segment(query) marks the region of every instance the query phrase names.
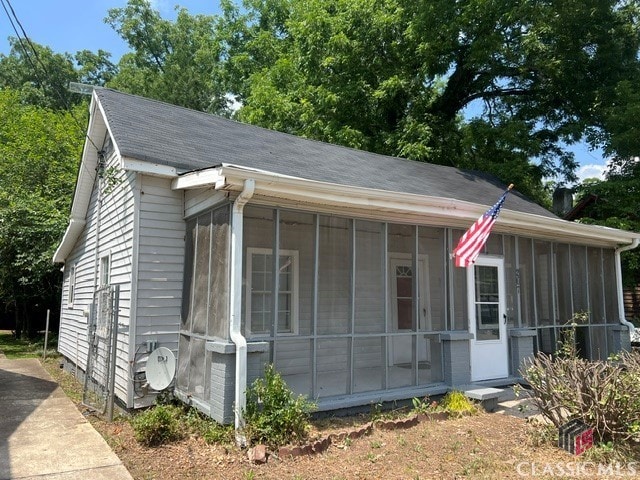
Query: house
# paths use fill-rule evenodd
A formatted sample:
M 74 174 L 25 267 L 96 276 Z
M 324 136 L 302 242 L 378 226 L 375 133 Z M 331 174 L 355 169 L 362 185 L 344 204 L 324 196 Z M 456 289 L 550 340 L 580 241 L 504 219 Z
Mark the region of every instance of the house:
M 90 120 L 69 225 L 53 260 L 65 264 L 58 351 L 81 372 L 88 368 L 98 339 L 109 337 L 102 317 L 105 289 L 117 284 L 114 386 L 116 396 L 130 409 L 150 404 L 155 395 L 146 378 L 146 361 L 154 347 L 166 347 L 177 356 L 175 393 L 219 421 L 240 424 L 245 388 L 271 362 L 295 392 L 313 397 L 324 410 L 445 392 L 449 387 L 471 383 L 502 384 L 516 381 L 522 361 L 537 350 L 553 352 L 560 332 L 575 312 L 588 312 L 588 323 L 578 328 L 581 354 L 600 359 L 629 345 L 629 330 L 622 311 L 620 251 L 638 246 L 640 234 L 562 220 L 516 192 L 510 194 L 481 256 L 472 268 L 455 268 L 449 256 L 463 232 L 503 193 L 505 186 L 485 174 L 379 155 L 305 139 L 107 89 L 95 89 L 90 107 Z

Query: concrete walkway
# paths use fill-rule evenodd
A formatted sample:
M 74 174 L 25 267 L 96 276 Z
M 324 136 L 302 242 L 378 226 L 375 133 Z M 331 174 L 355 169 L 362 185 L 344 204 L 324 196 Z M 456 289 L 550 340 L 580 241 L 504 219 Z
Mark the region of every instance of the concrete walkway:
M 133 480 L 122 463 L 100 435 L 83 416 L 52 379 L 36 359 L 10 360 L 0 357 L 0 480 L 16 479 L 91 480 Z

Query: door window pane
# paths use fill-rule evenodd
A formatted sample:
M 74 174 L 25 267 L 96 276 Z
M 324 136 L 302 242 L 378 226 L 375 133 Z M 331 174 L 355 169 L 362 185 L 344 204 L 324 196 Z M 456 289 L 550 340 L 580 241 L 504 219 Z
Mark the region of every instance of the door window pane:
M 474 266 L 475 280 L 476 325 L 476 340 L 480 341 L 487 340 L 498 340 L 500 336 L 499 324 L 500 320 L 499 297 L 498 268 L 491 266 Z

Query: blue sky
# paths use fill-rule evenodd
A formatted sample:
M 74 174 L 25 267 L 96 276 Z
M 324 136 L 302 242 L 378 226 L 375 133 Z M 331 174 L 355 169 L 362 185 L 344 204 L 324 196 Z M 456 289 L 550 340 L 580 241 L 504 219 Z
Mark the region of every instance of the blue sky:
M 112 59 L 116 60 L 129 49 L 126 44 L 103 20 L 107 14 L 108 9 L 126 6 L 126 0 L 10 0 L 15 12 L 30 38 L 38 43 L 51 47 L 54 51 L 74 53 L 80 50 L 87 49 L 95 51 L 102 49 L 112 53 Z M 184 6 L 191 14 L 219 14 L 219 2 L 215 0 L 154 0 L 152 3 L 164 18 L 175 18 L 175 5 Z M 15 36 L 13 29 L 4 11 L 0 9 L 0 53 L 7 53 L 9 49 L 8 36 Z
M 73 53 L 83 49 L 95 51 L 102 49 L 111 53 L 114 63 L 128 50 L 126 43 L 103 21 L 108 9 L 126 5 L 126 0 L 11 0 L 15 12 L 30 38 L 38 43 L 49 46 L 56 52 L 66 52 Z M 155 0 L 151 2 L 164 18 L 175 19 L 175 6 L 179 5 L 186 8 L 192 14 L 216 14 L 220 12 L 218 0 Z M 585 145 L 581 144 L 572 148 L 580 165 L 577 175 L 581 178 L 601 176 L 606 164 L 601 152 L 593 152 Z M 9 53 L 9 44 L 7 38 L 15 35 L 4 11 L 0 9 L 0 53 Z

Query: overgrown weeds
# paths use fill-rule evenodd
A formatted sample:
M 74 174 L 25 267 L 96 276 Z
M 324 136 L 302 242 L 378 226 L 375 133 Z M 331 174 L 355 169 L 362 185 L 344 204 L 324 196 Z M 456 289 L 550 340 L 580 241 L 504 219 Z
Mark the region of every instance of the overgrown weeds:
M 184 404 L 168 401 L 164 403 L 160 403 L 134 416 L 131 422 L 136 440 L 145 446 L 156 446 L 178 440 L 190 435 L 196 435 L 204 439 L 206 443 L 228 444 L 232 442 L 233 432 L 232 427 L 219 424 L 193 407 Z
M 310 413 L 315 409 L 315 405 L 302 396 L 295 396 L 281 376 L 272 365 L 267 365 L 264 374 L 264 378 L 257 379 L 247 390 L 247 403 L 244 415 L 246 424 L 245 433 L 248 441 L 253 444 L 263 443 L 272 447 L 276 447 L 292 443 L 300 443 L 308 437 Z
M 132 422 L 135 438 L 138 442 L 146 446 L 156 446 L 180 439 L 184 436 L 184 432 L 181 427 L 180 419 L 182 414 L 182 410 L 179 406 L 173 405 L 157 405 L 144 411 L 133 417 Z
M 625 352 L 619 355 L 616 360 L 600 361 L 591 361 L 579 358 L 575 343 L 575 330 L 577 325 L 575 321 L 568 328 L 555 357 L 540 353 L 525 365 L 521 373 L 532 389 L 532 400 L 543 416 L 558 428 L 569 420 L 578 418 L 594 428 L 594 433 L 598 442 L 612 442 L 616 443 L 640 440 L 640 359 L 637 354 Z

